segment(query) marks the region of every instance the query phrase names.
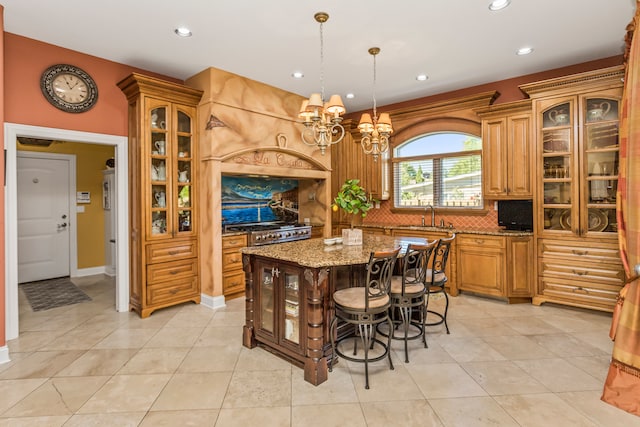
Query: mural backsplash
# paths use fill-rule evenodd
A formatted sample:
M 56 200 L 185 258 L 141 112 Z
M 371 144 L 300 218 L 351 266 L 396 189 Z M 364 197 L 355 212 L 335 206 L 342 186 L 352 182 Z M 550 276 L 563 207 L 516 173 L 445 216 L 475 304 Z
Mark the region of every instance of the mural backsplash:
M 223 226 L 233 224 L 265 222 L 282 221 L 289 223 L 298 222 L 298 180 L 282 178 L 270 178 L 235 176 L 223 176 L 221 181 L 222 187 L 222 216 Z

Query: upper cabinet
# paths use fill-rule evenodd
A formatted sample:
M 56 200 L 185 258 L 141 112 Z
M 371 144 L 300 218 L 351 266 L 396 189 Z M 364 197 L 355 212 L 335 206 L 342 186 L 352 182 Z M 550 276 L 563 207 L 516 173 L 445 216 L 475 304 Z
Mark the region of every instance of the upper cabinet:
M 617 230 L 616 211 L 616 195 L 618 180 L 619 139 L 618 132 L 622 83 L 620 74 L 608 72 L 601 76 L 595 75 L 592 80 L 586 79 L 589 84 L 587 88 L 580 88 L 579 84 L 573 87 L 572 93 L 563 93 L 542 97 L 534 102 L 536 116 L 537 148 L 536 152 L 537 208 L 537 228 L 543 236 L 555 236 L 568 235 L 575 236 L 616 237 Z M 600 88 L 594 84 L 599 81 Z
M 198 226 L 197 173 L 197 119 L 196 108 L 203 92 L 185 86 L 134 73 L 118 84 L 129 100 L 129 168 L 130 232 L 130 307 L 144 317 L 150 315 L 154 310 L 188 301 L 200 302 Z
M 483 163 L 483 177 L 484 197 L 488 199 L 528 199 L 533 196 L 531 172 L 532 152 L 532 133 L 531 100 L 525 100 L 516 102 L 494 105 L 474 110 L 482 119 Z

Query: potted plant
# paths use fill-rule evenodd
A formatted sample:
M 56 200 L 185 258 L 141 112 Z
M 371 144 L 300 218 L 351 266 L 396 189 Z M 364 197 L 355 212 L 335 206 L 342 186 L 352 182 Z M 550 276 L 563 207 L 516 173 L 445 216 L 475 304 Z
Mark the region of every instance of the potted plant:
M 362 244 L 362 230 L 353 228 L 356 223 L 356 218 L 362 218 L 366 217 L 367 213 L 373 206 L 374 200 L 369 198 L 366 191 L 359 183 L 359 179 L 348 179 L 341 187 L 332 205 L 332 209 L 336 211 L 340 208 L 351 215 L 351 230 L 343 230 L 343 240 L 344 244 Z

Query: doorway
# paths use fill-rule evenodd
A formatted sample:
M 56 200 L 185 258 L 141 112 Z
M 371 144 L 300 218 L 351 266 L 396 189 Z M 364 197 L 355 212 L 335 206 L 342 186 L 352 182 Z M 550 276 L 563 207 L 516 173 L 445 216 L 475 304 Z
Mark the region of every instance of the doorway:
M 19 330 L 18 301 L 18 243 L 17 229 L 18 225 L 17 214 L 17 137 L 48 139 L 115 146 L 115 164 L 128 165 L 127 148 L 127 137 L 24 125 L 9 123 L 5 123 L 6 169 L 5 218 L 5 245 L 6 261 L 5 274 L 6 316 L 5 321 L 6 339 L 10 340 L 18 337 Z M 116 167 L 116 192 L 118 199 L 116 203 L 117 254 L 116 289 L 116 298 L 115 305 L 117 311 L 129 311 L 129 275 L 128 214 L 128 182 L 127 167 Z

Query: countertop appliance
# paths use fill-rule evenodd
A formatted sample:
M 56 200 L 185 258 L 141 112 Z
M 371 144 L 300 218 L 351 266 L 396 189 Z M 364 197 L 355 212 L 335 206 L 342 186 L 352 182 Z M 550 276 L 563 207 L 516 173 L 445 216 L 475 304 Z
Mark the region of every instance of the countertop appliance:
M 311 237 L 311 226 L 297 223 L 292 224 L 276 222 L 261 222 L 257 223 L 232 224 L 224 226 L 224 232 L 246 232 L 248 237 L 248 246 L 256 246 L 272 244 L 307 239 Z

